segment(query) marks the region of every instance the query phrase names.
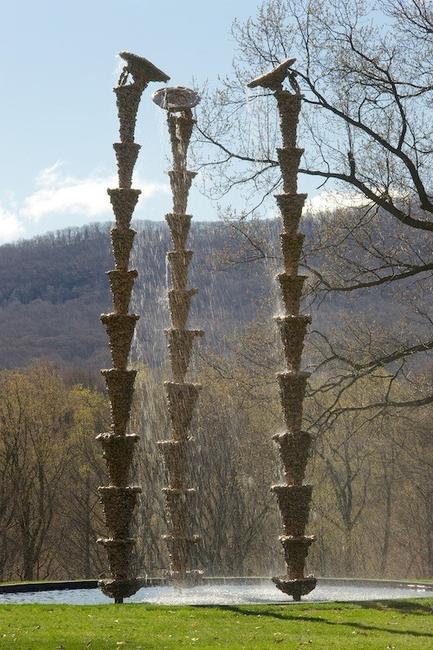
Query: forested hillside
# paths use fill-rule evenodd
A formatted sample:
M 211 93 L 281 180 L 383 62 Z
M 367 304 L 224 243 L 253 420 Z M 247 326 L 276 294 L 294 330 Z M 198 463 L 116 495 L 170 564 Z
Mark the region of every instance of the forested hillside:
M 108 279 L 103 272 L 113 267 L 108 225 L 97 224 L 79 229 L 67 229 L 30 240 L 6 245 L 0 247 L 0 368 L 23 367 L 35 358 L 49 358 L 73 366 L 99 368 L 109 363 L 108 349 L 104 330 L 99 321 L 99 313 L 110 310 L 110 297 Z M 211 326 L 210 341 L 215 332 L 221 333 L 254 317 L 259 304 L 270 287 L 261 265 L 246 269 L 241 265 L 228 267 L 218 272 L 218 279 L 212 269 L 213 255 L 224 250 L 227 227 L 221 224 L 196 224 L 192 229 L 190 242 L 195 254 L 192 271 L 192 282 L 200 290 L 195 306 L 197 321 Z M 165 254 L 170 247 L 167 226 L 163 223 L 142 222 L 136 226 L 139 231 L 135 241 L 133 263 L 140 271 L 134 297 L 136 309 L 142 316 L 138 335 L 148 342 L 153 352 L 148 361 L 156 362 L 164 343 L 161 329 L 168 323 L 164 318 L 166 277 Z M 152 339 L 161 338 L 160 345 Z

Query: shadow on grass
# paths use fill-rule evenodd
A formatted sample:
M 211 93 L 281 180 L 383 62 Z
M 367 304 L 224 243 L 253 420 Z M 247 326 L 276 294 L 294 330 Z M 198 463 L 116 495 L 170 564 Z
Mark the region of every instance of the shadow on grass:
M 346 621 L 334 621 L 326 618 L 327 610 L 324 609 L 321 616 L 312 616 L 304 614 L 297 609 L 291 608 L 285 612 L 281 612 L 269 610 L 253 610 L 249 609 L 245 606 L 227 606 L 217 607 L 223 611 L 229 611 L 244 616 L 253 616 L 270 617 L 283 621 L 316 623 L 326 625 L 338 627 L 347 627 L 363 631 L 371 631 L 384 632 L 397 635 L 406 635 L 418 638 L 433 638 L 433 633 L 422 632 L 412 629 L 395 629 L 365 624 L 360 622 Z M 379 611 L 389 610 L 393 609 L 403 613 L 421 613 L 418 609 L 424 609 L 423 613 L 432 613 L 431 607 L 408 601 L 399 601 L 397 608 L 395 601 L 364 601 L 351 603 Z M 336 602 L 335 604 L 341 613 L 340 605 L 348 604 Z
M 407 600 L 385 600 L 383 601 L 357 601 L 356 605 L 366 609 L 371 609 L 379 611 L 393 611 L 401 613 L 414 615 L 419 614 L 423 615 L 426 614 L 433 614 L 433 607 L 431 604 L 427 604 L 417 601 L 418 602 Z

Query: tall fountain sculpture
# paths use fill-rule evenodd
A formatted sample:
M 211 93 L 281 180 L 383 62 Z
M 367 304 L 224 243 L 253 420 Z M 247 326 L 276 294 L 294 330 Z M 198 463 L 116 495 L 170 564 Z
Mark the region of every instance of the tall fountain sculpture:
M 141 487 L 128 484 L 134 447 L 138 439 L 137 434 L 127 433 L 136 372 L 127 368 L 131 342 L 139 315 L 128 313 L 130 298 L 137 271 L 129 269 L 129 259 L 135 233 L 129 226 L 141 190 L 131 188 L 133 171 L 140 147 L 134 140 L 136 118 L 141 96 L 150 81 L 166 82 L 169 77 L 144 58 L 125 52 L 119 54 L 126 62 L 115 91 L 120 127 L 120 141 L 113 145 L 117 161 L 118 173 L 118 188 L 107 189 L 117 224 L 111 231 L 112 248 L 115 261 L 115 269 L 108 272 L 112 295 L 114 312 L 101 315 L 101 321 L 105 326 L 109 340 L 113 367 L 102 371 L 106 384 L 111 407 L 111 430 L 96 436 L 102 445 L 108 471 L 109 485 L 98 488 L 109 536 L 98 540 L 105 548 L 108 556 L 111 578 L 101 580 L 99 584 L 104 593 L 119 603 L 136 592 L 141 584 L 133 572 L 131 560 L 135 540 L 129 535 L 133 512 Z
M 199 103 L 199 97 L 194 91 L 182 87 L 161 89 L 153 94 L 153 101 L 166 111 L 173 159 L 173 169 L 168 172 L 173 198 L 173 211 L 165 217 L 170 230 L 173 247 L 167 254 L 171 287 L 168 296 L 171 325 L 165 332 L 167 339 L 172 378 L 164 383 L 172 438 L 157 443 L 163 456 L 169 485 L 164 488 L 168 526 L 168 533 L 163 536 L 170 556 L 170 568 L 167 576 L 172 583 L 181 586 L 192 586 L 200 580 L 203 572 L 194 568 L 194 547 L 201 539 L 193 530 L 193 502 L 197 491 L 189 486 L 188 469 L 190 456 L 189 447 L 191 443 L 190 426 L 201 386 L 185 380 L 191 358 L 194 340 L 205 333 L 200 330 L 187 328 L 191 300 L 197 289 L 187 288 L 188 272 L 193 252 L 185 249 L 192 217 L 186 213 L 189 190 L 196 173 L 187 169 L 187 151 L 195 122 L 191 109 Z
M 285 270 L 277 275 L 281 291 L 285 314 L 276 318 L 282 341 L 287 367 L 286 371 L 277 373 L 281 402 L 286 428 L 285 432 L 274 435 L 284 469 L 285 480 L 283 484 L 273 485 L 271 489 L 276 495 L 283 523 L 283 533 L 279 538 L 284 550 L 287 575 L 272 578 L 278 588 L 298 601 L 316 587 L 316 579 L 312 576 L 305 576 L 305 561 L 315 536 L 304 535 L 308 520 L 313 486 L 303 484 L 311 442 L 311 434 L 302 430 L 303 402 L 309 373 L 300 369 L 302 354 L 307 327 L 311 321 L 310 316 L 299 313 L 301 297 L 305 276 L 297 274 L 304 239 L 304 235 L 297 231 L 307 194 L 297 194 L 297 174 L 303 150 L 296 147 L 297 127 L 302 98 L 294 76 L 290 69 L 296 59 L 288 59 L 271 71 L 247 84 L 251 88 L 260 87 L 272 91 L 277 101 L 282 137 L 282 147 L 277 149 L 278 158 L 283 182 L 283 193 L 276 195 L 284 227 L 280 237 Z M 295 93 L 283 89 L 283 83 L 287 77 Z

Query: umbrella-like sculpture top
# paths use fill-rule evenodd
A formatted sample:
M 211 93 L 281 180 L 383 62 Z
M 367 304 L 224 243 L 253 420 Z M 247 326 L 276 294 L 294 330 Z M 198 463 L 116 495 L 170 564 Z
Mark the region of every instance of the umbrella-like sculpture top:
M 260 76 L 251 81 L 246 85 L 250 88 L 260 87 L 276 91 L 280 90 L 285 79 L 289 75 L 289 71 L 296 59 L 292 58 L 293 59 L 287 59 L 280 64 L 271 71 Z
M 118 55 L 126 61 L 126 65 L 122 73 L 120 81 L 120 85 L 124 84 L 129 73 L 132 75 L 135 83 L 146 86 L 150 82 L 167 82 L 170 78 L 170 77 L 145 58 L 128 52 L 123 51 Z
M 153 93 L 152 98 L 155 104 L 164 109 L 171 112 L 178 112 L 190 110 L 200 102 L 200 96 L 194 90 L 180 86 L 175 87 L 169 87 L 160 89 Z

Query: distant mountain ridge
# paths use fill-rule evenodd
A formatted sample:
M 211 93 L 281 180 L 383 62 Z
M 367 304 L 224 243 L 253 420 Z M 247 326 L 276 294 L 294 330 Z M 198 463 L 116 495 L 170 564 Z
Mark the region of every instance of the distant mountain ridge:
M 111 224 L 94 224 L 80 228 L 70 228 L 29 240 L 0 246 L 0 368 L 23 367 L 36 358 L 48 358 L 73 366 L 100 368 L 109 365 L 107 339 L 99 319 L 100 313 L 110 311 L 111 303 L 108 281 L 105 272 L 113 267 L 109 232 Z M 223 249 L 226 241 L 226 226 L 222 223 L 195 223 L 191 229 L 190 244 L 195 253 L 191 271 L 191 285 L 199 288 L 192 316 L 205 329 L 215 329 L 221 333 L 254 317 L 258 305 L 269 290 L 269 280 L 260 265 L 249 266 L 248 271 L 240 265 L 215 274 L 210 269 L 210 255 Z M 131 266 L 140 269 L 133 302 L 141 318 L 137 335 L 151 353 L 144 360 L 151 363 L 157 361 L 165 344 L 162 329 L 167 323 L 165 294 L 166 280 L 165 253 L 170 247 L 168 228 L 164 222 L 140 222 L 134 225 L 138 229 Z

